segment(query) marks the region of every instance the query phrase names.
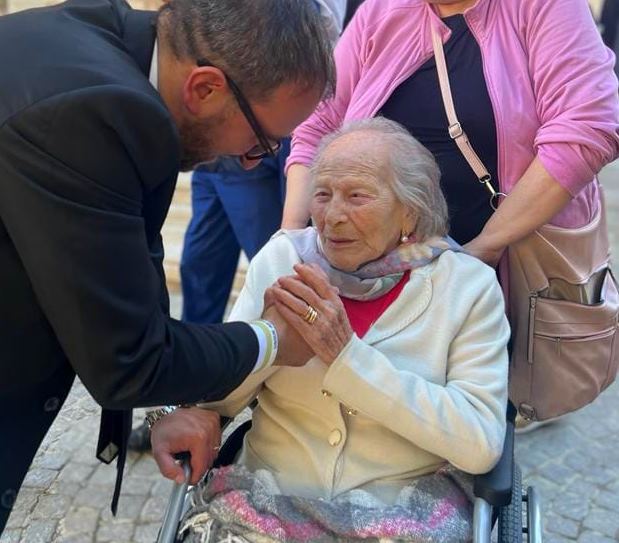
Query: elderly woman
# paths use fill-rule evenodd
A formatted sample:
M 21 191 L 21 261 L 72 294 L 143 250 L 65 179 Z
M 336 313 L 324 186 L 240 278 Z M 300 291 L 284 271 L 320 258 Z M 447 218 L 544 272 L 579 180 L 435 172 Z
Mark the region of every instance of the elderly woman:
M 308 223 L 312 191 L 308 170 L 321 138 L 348 120 L 380 115 L 400 123 L 434 154 L 442 173 L 441 183 L 450 211 L 450 235 L 470 253 L 498 270 L 505 293 L 510 289 L 506 249 L 547 223 L 566 228 L 580 227 L 592 222 L 601 203 L 596 173 L 619 154 L 619 103 L 616 78 L 613 72 L 614 55 L 603 45 L 585 0 L 364 0 L 336 47 L 337 89 L 334 98 L 322 103 L 308 120 L 295 130 L 288 166 L 287 192 L 282 228 L 302 228 Z M 491 176 L 489 185 L 480 182 L 455 143 L 458 131 L 450 131 L 441 93 L 432 43 L 432 28 L 438 32 L 444 49 L 456 114 L 474 149 Z M 507 194 L 495 213 L 490 203 L 489 187 Z
M 502 453 L 505 428 L 508 331 L 501 292 L 493 269 L 462 251 L 447 235 L 446 205 L 439 187 L 439 171 L 431 154 L 395 122 L 376 118 L 347 125 L 325 139 L 312 169 L 314 227 L 277 233 L 251 263 L 245 285 L 230 317 L 233 321 L 259 318 L 266 305 L 273 305 L 300 334 L 300 348 L 308 350 L 309 362 L 302 368 L 268 368 L 253 375 L 223 401 L 201 406 L 232 417 L 257 397 L 252 429 L 247 435 L 237 465 L 214 471 L 208 480 L 194 491 L 194 506 L 185 519 L 185 530 L 197 541 L 220 541 L 233 534 L 240 541 L 322 541 L 390 538 L 411 541 L 463 541 L 470 537 L 471 511 L 467 473 L 482 473 L 491 469 Z M 199 408 L 179 409 L 153 426 L 153 449 L 158 462 L 173 433 L 191 434 L 202 416 Z

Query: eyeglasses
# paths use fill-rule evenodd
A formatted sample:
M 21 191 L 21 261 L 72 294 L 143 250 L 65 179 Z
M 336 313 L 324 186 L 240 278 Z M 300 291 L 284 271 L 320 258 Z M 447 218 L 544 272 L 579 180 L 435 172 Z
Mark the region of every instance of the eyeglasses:
M 249 103 L 236 83 L 222 70 L 228 84 L 234 96 L 241 111 L 250 125 L 258 140 L 259 144 L 255 146 L 243 155 L 247 160 L 257 160 L 269 157 L 274 157 L 277 153 L 281 146 L 281 141 L 270 139 L 265 134 L 253 112 Z M 217 67 L 206 59 L 202 58 L 197 60 L 198 67 Z

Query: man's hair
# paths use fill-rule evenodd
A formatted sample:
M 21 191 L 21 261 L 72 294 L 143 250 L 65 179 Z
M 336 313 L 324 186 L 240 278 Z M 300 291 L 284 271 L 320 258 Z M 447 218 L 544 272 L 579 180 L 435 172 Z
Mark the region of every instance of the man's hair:
M 417 239 L 422 242 L 431 237 L 447 235 L 449 227 L 448 208 L 440 184 L 440 170 L 432 154 L 401 125 L 393 121 L 380 117 L 349 121 L 343 124 L 341 128 L 323 138 L 319 146 L 311 171 L 314 177 L 320 168 L 322 157 L 330 145 L 345 135 L 356 133 L 367 133 L 368 137 L 374 136 L 376 157 L 368 157 L 366 151 L 358 158 L 367 164 L 368 160 L 377 168 L 378 177 L 381 163 L 388 167 L 389 174 L 386 179 L 398 200 L 417 215 L 417 224 L 414 232 Z M 387 156 L 387 163 L 380 157 Z
M 324 98 L 333 95 L 335 85 L 335 70 L 331 44 L 318 12 L 311 0 L 170 0 L 160 8 L 157 24 L 158 36 L 179 60 L 192 60 L 205 59 L 224 71 L 240 88 L 249 99 L 264 100 L 283 83 L 296 83 L 307 89 L 317 88 L 324 89 Z

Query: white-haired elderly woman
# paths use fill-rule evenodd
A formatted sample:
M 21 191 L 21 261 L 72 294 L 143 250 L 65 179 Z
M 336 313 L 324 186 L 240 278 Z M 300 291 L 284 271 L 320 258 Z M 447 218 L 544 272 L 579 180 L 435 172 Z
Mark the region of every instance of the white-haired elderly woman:
M 325 138 L 313 167 L 312 228 L 277 233 L 251 263 L 244 287 L 229 319 L 252 320 L 260 317 L 271 304 L 300 335 L 299 344 L 312 357 L 303 368 L 269 368 L 252 375 L 223 401 L 201 406 L 234 417 L 257 396 L 258 403 L 237 464 L 217 470 L 193 491 L 193 506 L 184 520 L 188 541 L 320 541 L 395 540 L 418 541 L 465 541 L 471 537 L 470 475 L 489 471 L 501 455 L 504 440 L 508 361 L 506 347 L 509 335 L 502 295 L 493 269 L 465 253 L 447 236 L 447 208 L 439 186 L 439 170 L 431 154 L 396 123 L 379 118 L 354 122 Z M 176 410 L 153 427 L 153 448 L 156 458 L 181 431 L 187 441 L 207 413 L 199 408 Z

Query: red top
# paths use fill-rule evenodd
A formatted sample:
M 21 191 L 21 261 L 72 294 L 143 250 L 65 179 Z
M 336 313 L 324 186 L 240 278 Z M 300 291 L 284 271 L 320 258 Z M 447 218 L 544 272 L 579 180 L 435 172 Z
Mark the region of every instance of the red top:
M 395 287 L 385 294 L 375 299 L 367 301 L 360 301 L 347 298 L 341 297 L 344 306 L 352 328 L 359 338 L 363 337 L 375 321 L 380 317 L 399 295 L 408 281 L 410 276 L 410 271 L 406 271 L 401 279 Z

